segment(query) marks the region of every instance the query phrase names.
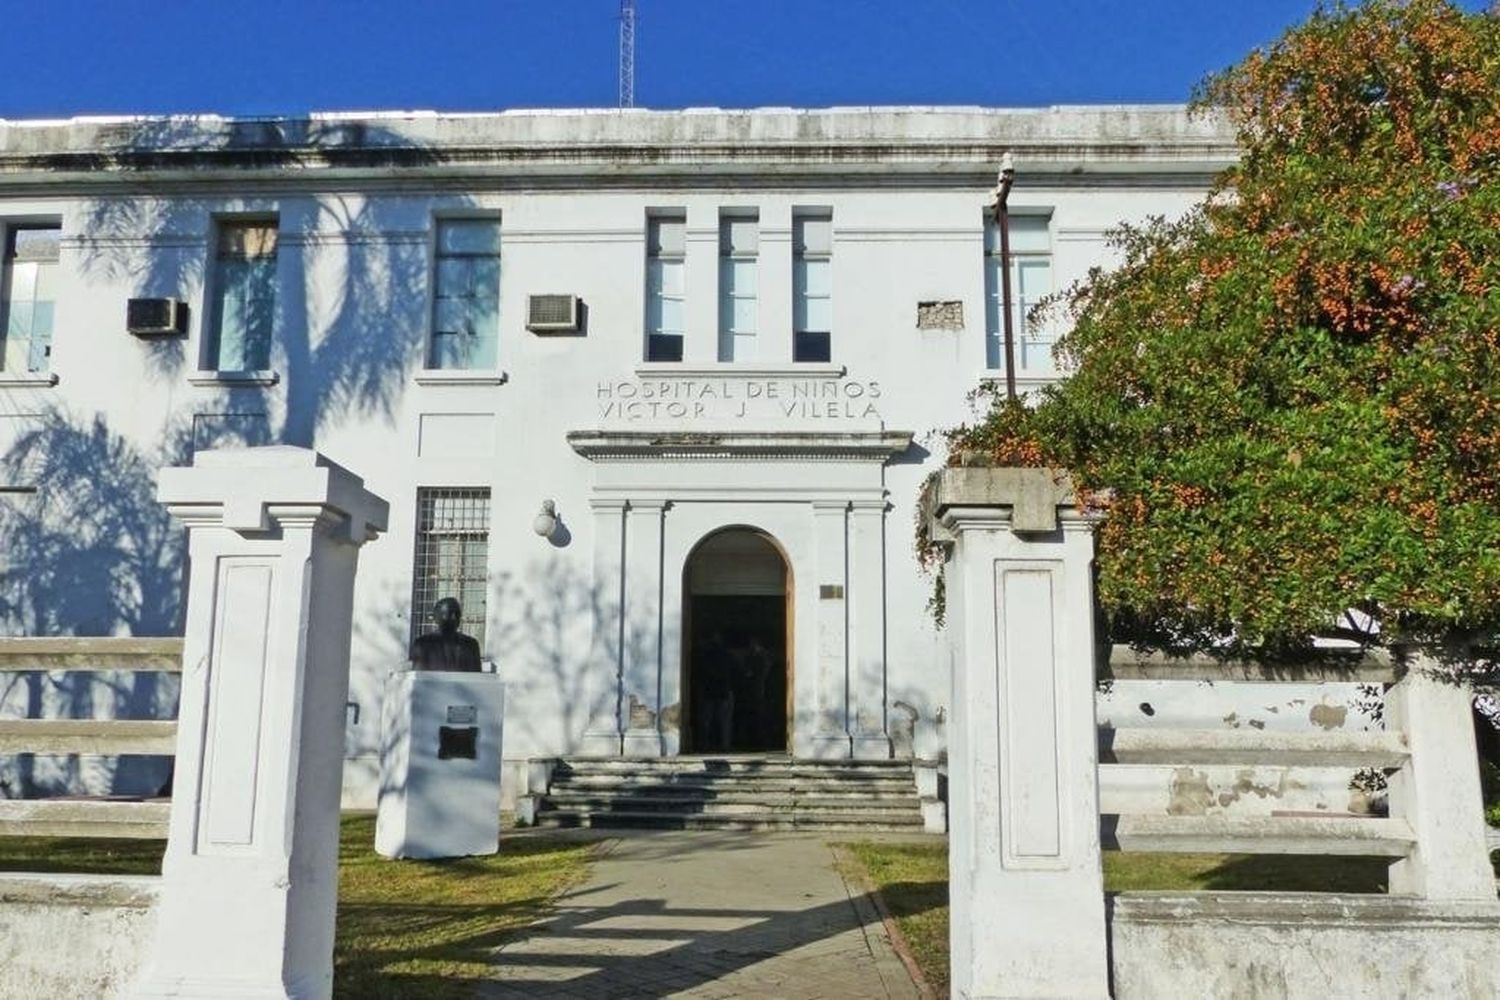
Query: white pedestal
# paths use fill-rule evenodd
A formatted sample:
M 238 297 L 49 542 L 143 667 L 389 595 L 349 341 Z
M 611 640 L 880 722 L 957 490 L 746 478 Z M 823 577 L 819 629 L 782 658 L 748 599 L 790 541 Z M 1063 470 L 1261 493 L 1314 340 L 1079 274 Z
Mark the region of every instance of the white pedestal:
M 381 855 L 394 858 L 437 858 L 492 854 L 498 851 L 504 686 L 496 673 L 400 670 L 389 674 L 384 688 L 381 775 L 375 847 Z

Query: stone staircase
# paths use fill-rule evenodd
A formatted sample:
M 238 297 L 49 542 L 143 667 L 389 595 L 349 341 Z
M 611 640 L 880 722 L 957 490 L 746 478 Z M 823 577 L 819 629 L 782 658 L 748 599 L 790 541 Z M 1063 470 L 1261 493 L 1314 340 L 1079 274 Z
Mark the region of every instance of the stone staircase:
M 535 822 L 540 826 L 627 829 L 923 831 L 923 814 L 910 761 L 818 761 L 759 755 L 735 756 L 644 758 L 564 758 L 555 762 L 548 789 L 535 803 Z

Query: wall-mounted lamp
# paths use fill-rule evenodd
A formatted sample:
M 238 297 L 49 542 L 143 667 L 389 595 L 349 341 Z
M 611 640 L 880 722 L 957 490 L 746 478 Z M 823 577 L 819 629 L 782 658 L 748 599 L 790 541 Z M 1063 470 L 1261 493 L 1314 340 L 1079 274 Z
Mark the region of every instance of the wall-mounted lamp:
M 548 498 L 542 502 L 540 510 L 534 518 L 532 526 L 535 533 L 542 537 L 551 539 L 557 531 L 559 523 L 554 500 Z

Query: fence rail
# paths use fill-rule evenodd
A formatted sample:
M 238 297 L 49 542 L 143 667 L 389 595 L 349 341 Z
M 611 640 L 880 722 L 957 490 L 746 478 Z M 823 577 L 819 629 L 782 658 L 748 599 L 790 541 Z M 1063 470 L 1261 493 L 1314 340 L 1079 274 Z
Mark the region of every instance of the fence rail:
M 167 799 L 130 800 L 66 798 L 0 800 L 0 835 L 57 836 L 127 838 L 165 838 L 170 805 Z M 27 719 L 0 719 L 0 754 L 23 754 L 108 756 L 131 755 L 172 756 L 175 751 L 177 724 L 174 720 L 94 719 Z M 43 672 L 181 672 L 181 638 L 0 637 L 0 674 Z

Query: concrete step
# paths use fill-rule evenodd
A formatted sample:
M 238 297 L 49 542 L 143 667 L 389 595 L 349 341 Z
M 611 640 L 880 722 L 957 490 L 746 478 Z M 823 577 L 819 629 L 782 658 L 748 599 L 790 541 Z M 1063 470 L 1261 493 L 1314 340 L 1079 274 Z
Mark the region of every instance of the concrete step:
M 825 829 L 848 830 L 914 830 L 923 828 L 922 806 L 910 761 L 816 761 L 763 755 L 650 758 L 565 758 L 555 764 L 548 793 L 536 800 L 536 823 L 548 826 L 596 826 L 618 828 L 765 830 Z
M 671 783 L 637 782 L 605 786 L 570 783 L 554 784 L 548 796 L 557 800 L 563 797 L 604 799 L 645 796 L 684 802 L 737 799 L 760 801 L 786 801 L 815 800 L 833 803 L 876 803 L 918 801 L 919 797 L 914 785 L 910 783 L 897 787 L 875 789 L 839 787 L 831 788 L 790 788 L 756 785 L 687 785 Z
M 915 781 L 911 778 L 875 781 L 827 780 L 812 778 L 714 778 L 697 775 L 590 776 L 554 775 L 551 786 L 553 790 L 574 789 L 605 793 L 616 790 L 650 789 L 665 791 L 678 788 L 686 795 L 708 790 L 727 792 L 792 794 L 915 795 Z
M 555 770 L 560 773 L 599 775 L 604 774 L 695 774 L 725 776 L 822 775 L 841 777 L 878 777 L 911 773 L 911 764 L 905 761 L 830 762 L 784 759 L 658 758 L 637 759 L 621 758 L 591 759 L 569 758 L 559 762 Z
M 807 813 L 907 816 L 920 813 L 920 800 L 915 797 L 874 801 L 853 799 L 831 800 L 825 798 L 732 796 L 685 799 L 679 796 L 625 795 L 610 797 L 581 796 L 569 794 L 553 794 L 548 796 L 542 811 L 609 812 L 669 812 L 704 815 L 743 815 Z
M 585 827 L 615 829 L 647 829 L 769 831 L 817 830 L 858 831 L 919 831 L 924 828 L 920 813 L 889 817 L 879 814 L 863 816 L 847 813 L 808 812 L 789 815 L 720 815 L 688 814 L 640 811 L 587 812 L 570 810 L 555 810 L 538 813 L 538 826 L 557 828 Z

